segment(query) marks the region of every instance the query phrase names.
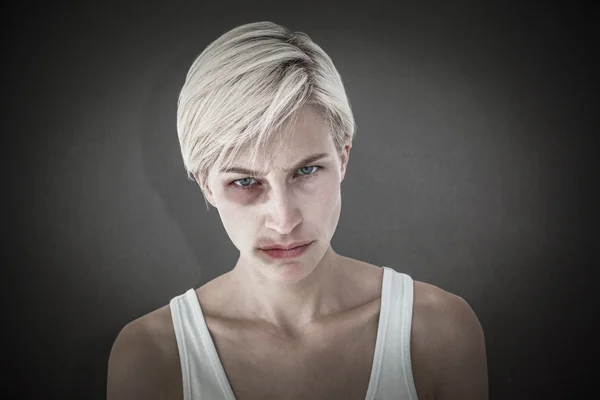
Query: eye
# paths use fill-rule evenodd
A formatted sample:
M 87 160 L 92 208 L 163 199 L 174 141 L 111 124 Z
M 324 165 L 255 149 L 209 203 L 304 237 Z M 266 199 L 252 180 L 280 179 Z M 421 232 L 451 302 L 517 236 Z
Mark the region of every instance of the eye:
M 298 171 L 300 171 L 308 169 L 309 172 L 307 172 L 300 175 L 304 176 L 311 175 L 316 172 L 316 171 L 322 167 L 316 166 L 306 166 L 298 169 Z M 317 168 L 317 170 L 313 170 L 310 173 L 311 169 L 312 168 Z
M 230 183 L 235 189 L 243 190 L 247 190 L 251 189 L 254 185 L 251 185 L 252 181 L 255 181 L 255 179 L 250 177 L 246 177 L 241 179 L 235 180 Z M 320 166 L 306 166 L 298 169 L 297 171 L 302 171 L 299 175 L 302 179 L 307 179 L 311 178 L 316 175 L 318 171 L 324 168 Z

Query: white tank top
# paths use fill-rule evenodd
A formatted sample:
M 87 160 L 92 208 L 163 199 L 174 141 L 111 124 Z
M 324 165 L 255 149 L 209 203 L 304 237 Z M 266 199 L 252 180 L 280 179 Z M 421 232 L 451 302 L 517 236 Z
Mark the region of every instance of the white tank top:
M 368 388 L 365 400 L 418 400 L 412 373 L 410 345 L 413 305 L 413 281 L 410 276 L 384 266 L 381 299 L 381 307 L 374 356 Z M 195 290 L 190 288 L 187 292 L 172 299 L 170 305 L 175 334 L 181 363 L 184 400 L 236 400 L 204 318 Z

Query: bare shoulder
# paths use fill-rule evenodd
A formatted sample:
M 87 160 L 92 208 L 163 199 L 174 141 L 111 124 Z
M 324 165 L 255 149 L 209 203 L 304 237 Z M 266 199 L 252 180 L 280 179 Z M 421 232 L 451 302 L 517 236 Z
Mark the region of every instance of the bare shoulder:
M 418 398 L 443 400 L 448 399 L 483 400 L 488 398 L 487 366 L 484 334 L 480 322 L 469 304 L 461 297 L 425 282 L 414 281 L 414 299 L 411 347 L 414 380 L 418 387 L 425 388 Z
M 181 371 L 178 350 L 171 318 L 171 308 L 167 305 L 129 323 L 121 330 L 116 339 L 111 350 L 108 366 L 107 395 L 107 400 L 134 399 L 172 399 L 183 398 Z

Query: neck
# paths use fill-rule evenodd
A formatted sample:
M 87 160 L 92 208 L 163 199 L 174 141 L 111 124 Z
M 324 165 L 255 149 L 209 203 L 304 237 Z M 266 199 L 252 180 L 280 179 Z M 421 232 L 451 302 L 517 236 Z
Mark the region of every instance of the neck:
M 339 268 L 343 262 L 344 257 L 339 255 L 329 246 L 323 257 L 311 271 L 309 265 L 305 265 L 306 270 L 299 270 L 298 277 L 283 281 L 279 275 L 276 280 L 272 275 L 261 272 L 259 268 L 269 268 L 251 266 L 239 260 L 235 267 L 229 274 L 235 288 L 235 292 L 244 313 L 256 319 L 269 323 L 281 331 L 295 333 L 304 331 L 317 323 L 320 318 L 334 313 L 342 308 L 341 288 L 343 287 L 341 275 L 343 268 Z

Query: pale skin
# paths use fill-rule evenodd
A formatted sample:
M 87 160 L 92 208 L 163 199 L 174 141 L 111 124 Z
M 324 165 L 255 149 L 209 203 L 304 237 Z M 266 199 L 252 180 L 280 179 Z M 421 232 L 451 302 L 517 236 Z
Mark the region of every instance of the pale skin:
M 212 170 L 205 187 L 207 199 L 218 211 L 226 231 L 240 255 L 234 269 L 195 290 L 237 400 L 265 398 L 298 399 L 342 398 L 364 399 L 372 363 L 380 300 L 382 268 L 337 254 L 329 244 L 338 224 L 341 207 L 341 185 L 348 166 L 351 142 L 338 152 L 325 126 L 314 111 L 307 107 L 302 110 L 286 141 L 273 144 L 268 153 L 273 159 L 259 158 L 257 164 L 269 172 L 264 175 Z M 411 352 L 413 375 L 419 399 L 438 399 L 487 400 L 488 396 L 487 366 L 484 335 L 477 317 L 464 299 L 432 285 L 415 280 Z M 181 369 L 169 307 L 165 306 L 126 325 L 116 339 L 109 358 L 107 399 L 183 399 Z M 287 242 L 295 240 L 313 242 L 306 253 L 294 260 L 273 260 L 258 249 L 266 242 Z M 328 369 L 306 372 L 304 365 L 316 359 Z M 241 154 L 234 166 L 249 168 L 248 155 Z M 299 162 L 316 153 L 324 156 L 304 164 Z M 342 355 L 347 362 L 335 364 Z M 324 377 L 322 386 L 314 375 Z M 346 356 L 350 347 L 354 356 Z

